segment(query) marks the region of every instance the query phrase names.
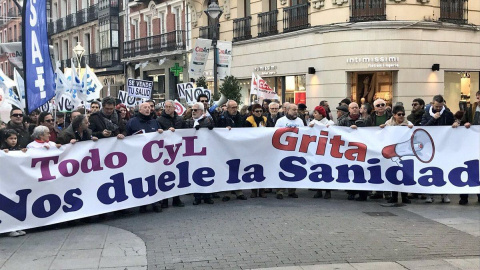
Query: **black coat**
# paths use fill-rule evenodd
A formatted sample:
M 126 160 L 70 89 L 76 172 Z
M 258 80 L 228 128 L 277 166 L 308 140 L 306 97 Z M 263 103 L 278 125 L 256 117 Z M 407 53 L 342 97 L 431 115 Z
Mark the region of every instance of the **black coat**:
M 172 117 L 164 112 L 162 112 L 162 115 L 156 119 L 159 123 L 161 129 L 166 130 L 167 130 L 172 127 L 176 129 L 181 129 L 185 127 L 185 123 L 184 122 L 183 117 L 179 116 L 176 112 L 174 112 L 174 116 Z
M 455 121 L 453 113 L 447 108 L 446 109 L 446 106 L 444 111 L 438 119 L 436 119 L 430 115 L 429 110 L 428 108 L 423 115 L 421 123 L 422 126 L 443 126 L 452 125 Z
M 74 139 L 78 141 L 84 141 L 91 140 L 92 136 L 92 133 L 90 129 L 87 129 L 82 132 L 82 134 L 78 134 L 80 133 L 74 131 L 72 125 L 69 125 L 68 127 L 61 131 L 61 132 L 57 138 L 56 143 L 61 144 L 69 144 L 72 139 Z
M 270 113 L 269 113 L 265 116 L 267 116 L 267 127 L 275 127 L 275 125 L 278 119 L 279 119 L 283 116 L 279 113 L 278 113 L 276 118 L 274 120 L 272 117 Z
M 229 111 L 226 111 L 222 113 L 218 119 L 217 126 L 218 127 L 225 127 L 229 126 L 233 128 L 236 127 L 243 127 L 244 123 L 244 119 L 237 111 L 237 114 L 235 115 L 231 115 L 227 112 Z
M 139 116 L 134 117 L 127 122 L 127 129 L 126 127 L 127 136 L 133 135 L 135 133 L 141 130 L 145 130 L 145 134 L 146 133 L 156 132 L 159 128 L 160 130 L 160 125 L 158 121 L 154 119 L 150 115 L 146 117 L 142 115 L 139 114 Z
M 421 110 L 414 112 L 412 111 L 410 115 L 407 116 L 407 120 L 411 122 L 414 126 L 419 126 L 421 123 L 424 112 L 423 108 L 422 110 Z
M 117 114 L 117 121 L 111 121 L 103 117 L 100 111 L 90 114 L 89 121 L 90 122 L 89 129 L 92 131 L 92 135 L 98 138 L 105 138 L 102 133 L 106 129 L 112 131 L 110 137 L 114 137 L 120 134 L 126 134 L 125 130 L 125 126 L 123 122 L 124 121 L 120 121 L 120 114 L 116 111 L 112 112 Z
M 349 126 L 355 125 L 358 127 L 367 127 L 372 125 L 370 119 L 366 119 L 360 118 L 356 120 L 354 120 L 350 118 L 350 114 L 349 114 L 344 117 L 341 118 L 338 122 L 338 126 L 344 126 L 351 127 Z
M 199 129 L 200 128 L 206 128 L 213 129 L 215 126 L 215 124 L 212 118 L 208 117 L 204 117 L 198 121 L 199 123 L 200 124 L 196 127 L 195 128 Z M 194 127 L 195 120 L 192 118 L 185 120 L 185 128 L 194 128 Z

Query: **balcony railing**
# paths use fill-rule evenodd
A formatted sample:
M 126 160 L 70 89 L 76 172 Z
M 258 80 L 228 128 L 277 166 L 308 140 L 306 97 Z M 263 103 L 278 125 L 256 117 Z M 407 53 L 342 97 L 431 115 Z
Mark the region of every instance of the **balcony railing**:
M 251 31 L 251 16 L 248 16 L 248 17 L 236 19 L 233 20 L 233 34 L 234 34 L 233 38 L 233 42 L 238 41 L 250 39 L 252 38 Z
M 89 7 L 68 15 L 66 17 L 60 18 L 49 23 L 48 24 L 48 34 L 50 35 L 59 33 L 81 25 L 98 19 L 98 13 L 97 9 L 98 3 Z
M 89 66 L 93 68 L 103 68 L 115 66 L 120 64 L 120 59 L 119 48 L 111 48 L 107 49 L 104 49 L 100 51 L 100 53 L 91 54 L 86 57 L 84 57 L 86 62 L 88 61 Z
M 177 30 L 169 33 L 153 36 L 128 41 L 124 43 L 124 57 L 127 58 L 136 56 L 145 55 L 164 52 L 166 51 L 185 50 L 186 46 L 185 41 L 185 31 L 181 30 Z
M 303 3 L 305 4 L 301 4 L 289 7 L 283 9 L 283 32 L 289 32 L 307 28 L 311 25 L 308 22 L 308 3 Z
M 207 39 L 213 39 L 213 34 L 215 30 L 215 26 L 213 25 L 210 26 L 200 27 L 200 38 Z M 216 35 L 217 41 L 219 38 L 219 34 L 220 24 L 218 24 L 216 31 Z
M 19 14 L 17 8 L 10 8 L 8 11 L 7 16 L 10 18 L 19 16 Z
M 386 7 L 385 0 L 352 0 L 351 5 L 351 14 L 350 21 L 352 22 L 369 21 L 373 21 L 386 20 Z
M 117 0 L 100 0 L 98 6 L 98 17 L 114 16 L 118 16 L 119 12 L 119 4 Z
M 441 21 L 460 24 L 467 24 L 468 4 L 468 0 L 440 0 L 440 16 L 439 20 Z
M 259 13 L 258 16 L 258 37 L 273 35 L 278 33 L 277 22 L 278 10 L 268 11 L 270 12 Z

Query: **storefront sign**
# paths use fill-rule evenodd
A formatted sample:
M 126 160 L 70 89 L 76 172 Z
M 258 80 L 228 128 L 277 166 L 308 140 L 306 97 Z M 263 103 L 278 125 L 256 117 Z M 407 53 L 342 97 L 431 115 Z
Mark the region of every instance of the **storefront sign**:
M 398 68 L 399 66 L 399 57 L 393 56 L 383 56 L 379 57 L 352 57 L 347 59 L 347 64 L 367 64 L 367 68 Z
M 273 75 L 277 74 L 277 66 L 273 65 L 269 65 L 271 66 L 259 66 L 254 68 L 254 72 L 256 72 L 260 74 L 261 75 Z

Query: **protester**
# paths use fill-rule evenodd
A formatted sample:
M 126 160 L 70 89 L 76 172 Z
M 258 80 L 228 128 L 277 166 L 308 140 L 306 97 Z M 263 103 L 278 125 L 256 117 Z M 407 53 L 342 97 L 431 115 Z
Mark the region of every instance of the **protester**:
M 158 105 L 155 105 L 155 114 L 158 118 L 159 117 L 162 115 L 163 109 L 161 105 L 160 104 L 156 104 Z
M 62 112 L 57 112 L 56 115 L 56 126 L 60 131 L 64 129 L 65 127 L 65 114 Z
M 352 102 L 348 105 L 349 113 L 338 121 L 338 126 L 344 126 L 349 127 L 353 129 L 357 129 L 359 127 L 366 127 L 371 125 L 369 120 L 364 118 L 360 115 L 359 108 L 358 104 L 356 102 Z M 368 196 L 368 191 L 359 191 L 351 190 L 347 192 L 348 196 L 348 200 L 366 201 Z M 355 199 L 355 194 L 359 194 L 359 197 Z
M 23 113 L 20 109 L 16 108 L 13 108 L 10 112 L 10 120 L 6 126 L 5 128 L 7 129 L 11 129 L 15 130 L 18 134 L 18 142 L 19 148 L 24 148 L 31 142 L 30 135 L 28 128 L 24 122 L 23 124 L 23 117 L 24 117 Z
M 165 130 L 169 130 L 173 132 L 177 129 L 184 129 L 185 125 L 182 117 L 178 115 L 175 111 L 175 104 L 173 100 L 168 100 L 164 102 L 164 109 L 161 115 L 157 117 L 157 120 L 161 129 Z M 183 207 L 186 205 L 181 201 L 180 196 L 173 197 L 172 206 L 179 207 Z M 168 199 L 164 199 L 161 203 L 161 208 L 168 208 Z
M 41 112 L 38 118 L 38 125 L 42 125 L 47 127 L 49 128 L 50 136 L 49 140 L 53 142 L 55 142 L 60 132 L 60 130 L 55 126 L 55 122 L 53 117 L 51 113 L 49 112 Z
M 205 116 L 210 117 L 213 121 L 214 124 L 215 126 L 218 121 L 218 119 L 220 114 L 217 110 L 213 110 L 211 113 L 209 110 L 209 101 L 210 103 L 209 97 L 205 94 L 199 94 L 197 98 L 197 102 L 199 102 L 203 104 L 204 106 L 204 112 Z
M 329 104 L 327 100 L 322 100 L 319 105 L 323 107 L 325 110 L 327 114 L 326 118 L 329 120 L 333 120 L 333 116 L 331 112 L 331 110 Z
M 360 108 L 360 113 L 364 119 L 369 119 L 370 122 L 370 116 L 372 112 L 372 108 L 370 104 L 368 103 L 363 103 Z
M 185 121 L 185 120 L 193 118 L 192 117 L 192 108 L 189 106 L 186 110 L 183 116 L 183 120 Z
M 305 127 L 309 121 L 309 115 L 307 110 L 306 112 L 307 106 L 305 104 L 301 103 L 299 103 L 298 106 L 298 116 L 303 122 Z
M 305 126 L 303 122 L 299 117 L 298 119 L 298 109 L 297 105 L 289 103 L 285 108 L 285 116 L 284 116 L 276 121 L 275 127 L 287 127 L 292 128 L 297 127 L 301 127 Z M 285 190 L 284 188 L 280 189 L 276 189 L 276 198 L 279 199 L 283 199 Z M 298 195 L 296 193 L 296 189 L 294 188 L 289 188 L 288 191 L 288 196 L 294 198 L 298 198 Z
M 144 133 L 149 133 L 154 132 L 163 133 L 163 129 L 161 129 L 159 122 L 155 119 L 151 113 L 151 107 L 148 101 L 139 105 L 139 114 L 128 121 L 126 129 L 127 133 L 127 136 L 135 135 L 136 134 L 146 132 Z M 153 212 L 160 212 L 163 210 L 157 206 L 155 202 L 151 204 Z M 140 207 L 139 212 L 143 213 L 147 212 L 147 206 L 145 205 Z
M 6 154 L 10 151 L 16 151 L 21 150 L 26 153 L 26 149 L 20 149 L 18 146 L 18 134 L 15 130 L 11 129 L 6 129 L 8 130 L 0 130 L 1 133 L 2 131 L 2 136 L 0 136 L 2 139 L 0 147 Z M 12 237 L 16 237 L 25 235 L 26 233 L 25 231 L 21 230 L 17 230 L 9 233 L 8 236 Z
M 405 118 L 405 110 L 403 106 L 397 105 L 398 106 L 394 106 L 392 112 L 393 112 L 393 116 L 388 120 L 387 120 L 385 124 L 379 126 L 383 128 L 386 126 L 408 126 L 408 128 L 413 128 L 414 125 L 409 121 Z M 392 191 L 391 197 L 388 201 L 388 203 L 398 203 L 398 192 Z M 408 198 L 408 194 L 409 193 L 401 192 L 402 203 L 410 204 L 411 202 Z
M 115 136 L 119 139 L 123 139 L 126 133 L 125 130 L 125 126 L 121 120 L 119 113 L 115 111 L 115 99 L 111 97 L 105 97 L 102 102 L 102 109 L 92 114 L 89 119 L 90 124 L 88 128 L 92 130 L 92 135 L 100 139 L 103 138 L 115 137 Z
M 247 116 L 249 112 L 248 111 L 248 107 L 249 106 L 246 105 L 242 106 L 242 107 L 240 111 L 240 115 L 243 117 L 244 115 L 246 119 L 246 115 Z
M 120 120 L 125 127 L 126 125 L 126 124 L 131 118 L 130 112 L 128 111 L 127 107 L 123 104 L 119 104 L 115 107 L 119 117 L 119 122 Z
M 344 98 L 346 99 L 342 99 L 339 103 L 339 106 L 344 106 L 344 105 L 348 107 L 351 102 L 352 101 L 348 98 Z
M 41 112 L 37 109 L 33 111 L 32 111 L 29 116 L 26 120 L 26 121 L 28 124 L 28 129 L 30 135 L 32 133 L 34 128 L 37 126 L 38 122 L 38 117 L 40 113 Z
M 427 111 L 425 111 L 422 117 L 421 126 L 450 126 L 454 127 L 458 126 L 454 119 L 453 113 L 445 106 L 445 101 L 442 95 L 437 95 L 433 97 L 433 104 L 429 107 Z M 441 202 L 446 203 L 450 203 L 450 199 L 449 199 L 448 195 L 441 195 Z M 428 203 L 433 203 L 434 199 L 432 195 L 427 195 L 425 202 Z
M 7 125 L 4 121 L 0 121 L 0 130 L 6 128 Z
M 34 141 L 28 144 L 26 148 L 42 148 L 49 149 L 57 147 L 55 148 L 60 148 L 61 144 L 55 144 L 55 142 L 51 141 L 50 140 L 51 136 L 50 132 L 50 128 L 42 125 L 40 125 L 35 128 L 33 132 L 32 137 Z
M 100 111 L 100 102 L 96 101 L 92 101 L 90 105 L 90 114 L 92 114 L 96 112 Z
M 267 127 L 274 127 L 277 121 L 280 117 L 282 117 L 279 112 L 279 109 L 280 105 L 276 102 L 271 102 L 268 107 L 269 113 L 268 111 L 267 118 Z
M 425 104 L 424 100 L 420 98 L 417 98 L 412 101 L 412 109 L 410 114 L 408 115 L 407 120 L 411 122 L 416 126 L 420 125 L 425 108 Z
M 374 112 L 371 113 L 369 121 L 370 121 L 372 126 L 381 126 L 385 124 L 387 120 L 391 119 L 392 117 L 392 112 L 386 109 L 387 104 L 386 104 L 385 100 L 381 99 L 376 99 L 373 104 L 374 106 Z M 387 200 L 391 198 L 391 192 L 377 191 L 369 197 L 371 198 L 369 199 L 382 199 L 385 197 Z
M 273 101 L 269 99 L 263 99 L 262 106 L 263 111 L 266 113 L 269 111 L 269 104 Z
M 341 105 L 336 107 L 337 113 L 337 123 L 339 123 L 341 119 L 347 116 L 349 112 L 349 109 L 347 105 Z
M 146 101 L 149 105 L 150 106 L 150 110 L 152 118 L 155 119 L 157 118 L 157 116 L 155 112 L 155 107 L 156 103 L 155 100 L 151 99 Z
M 56 142 L 60 144 L 69 144 L 69 143 L 73 144 L 80 141 L 85 141 L 90 140 L 97 141 L 99 138 L 92 136 L 92 130 L 88 129 L 89 123 L 88 118 L 84 115 L 77 115 L 73 120 L 71 124 L 59 134 Z
M 327 116 L 327 112 L 323 106 L 316 106 L 314 109 L 313 113 L 313 117 L 314 119 L 309 123 L 309 127 L 313 127 L 316 125 L 324 127 L 328 127 L 332 125 L 335 125 L 333 121 L 332 120 L 328 120 Z M 322 191 L 321 189 L 317 189 L 314 198 L 322 198 L 323 196 Z M 324 199 L 330 199 L 331 197 L 331 190 L 325 190 L 325 194 Z
M 214 123 L 212 119 L 204 114 L 204 102 L 196 102 L 192 107 L 192 118 L 187 120 L 186 120 L 185 124 L 186 128 L 193 128 L 198 129 L 203 128 L 214 129 Z M 193 205 L 197 205 L 201 204 L 202 200 L 208 204 L 213 204 L 212 195 L 211 193 L 194 193 L 194 200 Z

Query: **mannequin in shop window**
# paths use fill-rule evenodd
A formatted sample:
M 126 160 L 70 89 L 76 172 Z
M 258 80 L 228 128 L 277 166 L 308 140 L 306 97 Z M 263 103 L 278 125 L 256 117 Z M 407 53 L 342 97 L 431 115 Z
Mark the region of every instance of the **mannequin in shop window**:
M 363 83 L 362 94 L 363 92 L 362 98 L 364 98 L 366 102 L 372 104 L 374 100 L 375 92 L 375 86 L 376 76 L 374 73 L 371 77 L 367 76 L 364 78 Z

